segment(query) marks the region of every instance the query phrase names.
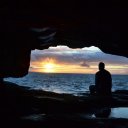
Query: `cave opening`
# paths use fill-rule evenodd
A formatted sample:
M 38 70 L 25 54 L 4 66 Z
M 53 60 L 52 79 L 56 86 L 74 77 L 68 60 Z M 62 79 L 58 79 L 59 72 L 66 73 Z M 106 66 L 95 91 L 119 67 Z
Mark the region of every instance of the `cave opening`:
M 48 49 L 40 50 L 33 50 L 31 53 L 31 59 L 29 71 L 28 75 L 22 78 L 7 78 L 7 81 L 8 80 L 15 83 L 19 85 L 27 86 L 33 89 L 49 91 L 59 93 L 65 93 L 77 95 L 81 95 L 88 91 L 89 85 L 94 84 L 95 80 L 95 74 L 98 70 L 98 64 L 99 62 L 103 62 L 106 64 L 106 68 L 112 75 L 113 82 L 113 86 L 112 91 L 123 89 L 127 90 L 128 88 L 128 80 L 127 82 L 128 74 L 127 76 L 128 70 L 127 66 L 128 68 L 127 62 L 128 64 L 128 59 L 125 57 L 108 54 L 104 53 L 102 50 L 95 46 L 79 48 L 70 48 L 67 46 L 63 45 L 59 45 L 55 47 L 49 47 Z

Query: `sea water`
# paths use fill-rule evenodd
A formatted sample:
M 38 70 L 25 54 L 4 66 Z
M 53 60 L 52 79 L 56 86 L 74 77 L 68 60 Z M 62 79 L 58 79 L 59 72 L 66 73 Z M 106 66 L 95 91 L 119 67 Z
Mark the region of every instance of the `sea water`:
M 79 96 L 89 92 L 89 87 L 90 85 L 94 85 L 95 81 L 95 75 L 93 74 L 66 74 L 60 73 L 62 74 L 52 73 L 39 73 L 29 72 L 25 77 L 19 78 L 7 78 L 4 80 L 9 81 L 15 83 L 21 86 L 24 86 L 29 87 L 32 89 L 36 89 L 41 90 L 50 91 L 58 93 L 62 93 L 71 94 Z M 112 75 L 112 91 L 119 90 L 128 90 L 128 75 Z M 126 107 L 120 107 L 118 108 L 113 108 L 111 109 L 111 113 L 109 117 L 119 118 L 128 118 L 128 108 Z M 83 113 L 82 115 L 84 115 Z
M 21 78 L 7 78 L 4 80 L 9 81 L 15 83 L 21 86 L 26 86 L 31 88 L 32 89 L 37 89 L 41 90 L 50 91 L 58 93 L 64 93 L 77 95 L 81 95 L 85 93 L 89 92 L 89 87 L 90 85 L 94 85 L 95 81 L 95 75 L 93 74 L 74 74 L 56 73 L 41 73 L 29 72 L 28 75 L 25 76 Z M 112 75 L 112 91 L 119 90 L 128 90 L 128 75 Z

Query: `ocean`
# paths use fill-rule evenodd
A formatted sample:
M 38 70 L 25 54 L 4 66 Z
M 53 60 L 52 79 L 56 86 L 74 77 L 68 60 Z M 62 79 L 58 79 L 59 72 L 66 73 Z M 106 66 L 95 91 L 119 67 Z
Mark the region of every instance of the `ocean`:
M 29 72 L 25 77 L 19 78 L 5 78 L 6 81 L 9 81 L 17 84 L 20 86 L 30 87 L 32 89 L 49 91 L 53 92 L 60 93 L 72 94 L 76 96 L 82 96 L 86 93 L 89 93 L 89 87 L 90 85 L 94 85 L 95 77 L 95 75 L 93 74 L 66 74 L 60 73 L 62 74 L 52 73 L 39 73 Z M 112 75 L 112 81 L 113 85 L 112 87 L 112 91 L 119 90 L 128 90 L 128 75 Z M 111 112 L 109 116 L 111 118 L 124 118 L 128 119 L 128 107 L 120 107 L 116 108 L 111 108 Z M 85 112 L 80 115 L 82 116 L 86 116 Z M 94 114 L 91 115 L 91 118 L 95 118 Z M 35 117 L 36 116 L 32 117 L 35 118 Z
M 93 74 L 76 74 L 52 73 L 41 73 L 29 72 L 28 75 L 25 76 L 21 78 L 5 78 L 6 81 L 9 81 L 17 84 L 21 86 L 31 87 L 29 88 L 34 89 L 49 91 L 59 93 L 63 93 L 77 95 L 82 95 L 88 92 L 89 92 L 89 87 L 90 85 L 94 85 L 95 79 L 95 75 Z M 113 86 L 112 87 L 112 91 L 119 90 L 128 90 L 128 75 L 112 75 L 112 82 Z

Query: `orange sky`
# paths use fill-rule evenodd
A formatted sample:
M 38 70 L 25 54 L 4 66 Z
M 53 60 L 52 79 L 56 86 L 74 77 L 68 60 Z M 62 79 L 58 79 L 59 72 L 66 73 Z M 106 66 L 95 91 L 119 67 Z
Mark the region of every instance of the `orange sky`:
M 47 61 L 47 59 L 43 61 L 31 62 L 31 67 L 34 67 L 29 69 L 31 70 L 29 71 L 34 72 L 50 73 L 77 73 L 92 74 L 96 74 L 94 73 L 98 71 L 98 62 L 97 65 L 93 65 L 89 67 L 83 67 L 79 65 L 74 65 L 76 64 L 72 65 L 68 64 L 56 63 L 55 60 L 50 59 L 50 61 Z M 127 66 L 125 69 L 124 66 L 120 65 L 122 66 L 115 66 L 110 64 L 109 66 L 106 66 L 106 69 L 110 71 L 111 73 L 116 74 L 127 74 Z
M 78 65 L 73 65 L 61 64 L 57 63 L 59 64 L 55 63 L 49 63 L 41 62 L 37 62 L 35 63 L 31 63 L 31 65 L 35 65 L 38 67 L 32 68 L 31 67 L 30 71 L 38 72 L 53 73 L 93 73 L 98 69 L 94 69 L 82 67 Z
M 123 57 L 113 56 L 106 54 L 103 53 L 103 56 L 101 51 L 94 47 L 89 48 L 77 49 L 78 50 L 73 49 L 73 50 L 65 46 L 60 46 L 58 47 L 52 48 L 45 50 L 39 51 L 39 50 L 32 53 L 31 60 L 30 71 L 33 72 L 52 73 L 78 73 L 91 74 L 95 74 L 98 70 L 98 63 L 101 61 L 106 61 L 106 69 L 112 73 L 113 74 L 127 74 L 128 72 L 128 66 L 126 62 L 128 62 L 128 59 Z M 87 52 L 84 56 L 85 51 L 87 51 Z M 83 54 L 82 52 L 83 50 Z

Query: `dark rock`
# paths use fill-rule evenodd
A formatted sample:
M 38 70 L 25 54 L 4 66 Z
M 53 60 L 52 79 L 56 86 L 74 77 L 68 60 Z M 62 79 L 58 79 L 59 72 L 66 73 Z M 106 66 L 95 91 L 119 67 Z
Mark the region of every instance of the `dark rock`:
M 58 113 L 69 112 L 78 112 L 82 111 L 82 112 L 90 109 L 91 112 L 94 109 L 92 108 L 112 107 L 110 108 L 117 107 L 127 107 L 128 105 L 127 99 L 128 95 L 124 94 L 120 94 L 120 91 L 112 93 L 112 97 L 105 97 L 93 96 L 89 94 L 85 94 L 82 96 L 76 96 L 69 94 L 58 94 L 56 93 L 39 90 L 31 90 L 28 88 L 20 86 L 17 85 L 9 82 L 4 82 L 4 86 L 0 89 L 1 100 L 4 102 L 15 106 L 16 105 L 20 105 L 17 107 L 23 108 L 19 106 L 24 106 L 24 109 L 30 107 L 34 109 L 34 110 L 38 110 L 47 113 L 45 112 L 55 113 L 60 112 Z
M 108 107 L 100 109 L 100 111 L 96 112 L 95 115 L 97 117 L 105 118 L 109 117 L 109 116 L 111 112 L 111 108 L 106 108 Z
M 111 100 L 106 97 L 101 98 L 96 96 L 92 96 L 89 94 L 85 94 L 82 96 L 77 96 L 66 94 L 58 94 L 56 93 L 39 90 L 30 90 L 30 88 L 26 88 L 9 82 L 4 82 L 4 86 L 0 86 L 0 103 L 1 101 L 0 110 L 0 121 L 3 120 L 0 124 L 0 126 L 4 125 L 4 127 L 10 126 L 13 127 L 22 127 L 20 128 L 26 127 L 24 128 L 32 127 L 39 128 L 43 126 L 47 128 L 56 127 L 73 127 L 77 128 L 92 127 L 92 128 L 99 127 L 104 127 L 107 125 L 113 127 L 128 127 L 127 119 L 123 118 L 108 118 L 109 110 L 111 110 L 107 108 L 120 107 L 128 107 L 127 97 L 125 100 L 126 93 L 122 95 L 121 91 L 117 91 L 112 93 L 112 100 Z M 92 114 L 96 114 L 97 117 L 93 118 L 89 115 Z M 86 115 L 86 116 L 82 116 L 82 115 Z M 108 100 L 107 102 L 105 101 Z
M 128 9 L 125 2 L 119 1 L 114 0 L 110 2 L 108 1 L 104 2 L 100 0 L 98 1 L 93 0 L 79 1 L 69 1 L 61 0 L 61 2 L 58 0 L 49 0 L 45 1 L 37 0 L 33 2 L 23 1 L 18 1 L 18 2 L 14 0 L 10 1 L 9 0 L 5 0 L 0 2 L 0 34 L 0 40 L 1 44 L 0 49 L 0 59 L 1 57 L 0 66 L 0 77 L 6 77 L 10 76 L 15 77 L 20 77 L 26 75 L 28 71 L 30 59 L 30 54 L 32 49 L 43 49 L 47 48 L 52 45 L 53 46 L 60 44 L 66 45 L 73 48 L 79 48 L 91 46 L 97 46 L 103 51 L 107 53 L 128 57 L 126 42 L 128 41 L 127 35 L 128 25 Z M 50 32 L 33 32 L 31 28 L 45 28 L 47 27 L 54 28 L 57 33 L 54 41 L 47 43 L 48 40 L 44 40 L 41 44 L 40 41 L 39 36 L 45 36 Z

